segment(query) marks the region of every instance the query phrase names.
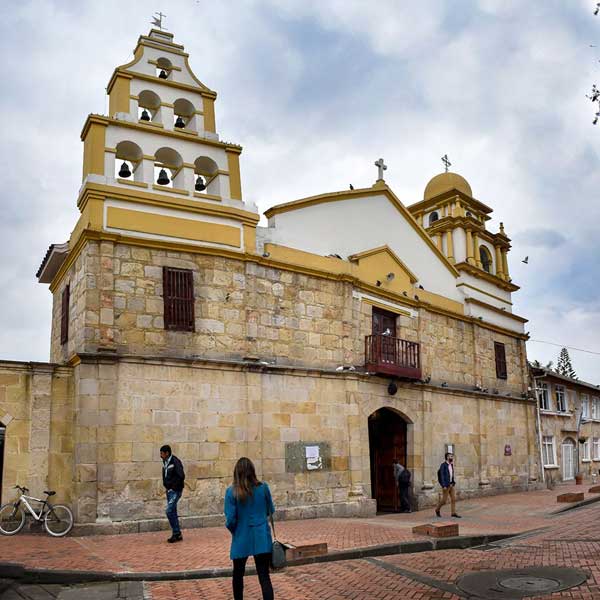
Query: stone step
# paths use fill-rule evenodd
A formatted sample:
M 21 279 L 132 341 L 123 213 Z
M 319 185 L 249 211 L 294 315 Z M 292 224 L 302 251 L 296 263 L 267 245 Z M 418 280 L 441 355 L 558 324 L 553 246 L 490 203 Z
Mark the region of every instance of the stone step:
M 326 555 L 328 552 L 328 546 L 326 542 L 312 542 L 298 545 L 286 544 L 287 551 L 286 552 L 286 556 L 287 560 L 292 560 L 308 558 L 316 556 Z
M 562 503 L 569 503 L 583 501 L 585 496 L 584 497 L 584 492 L 568 492 L 570 493 L 565 493 L 557 495 L 557 502 Z
M 600 493 L 600 485 L 597 485 L 590 487 L 588 491 L 590 493 Z
M 420 525 L 413 527 L 412 532 L 416 534 L 424 535 L 437 538 L 453 537 L 459 535 L 459 527 L 458 523 L 452 522 L 441 522 L 433 524 L 431 523 Z

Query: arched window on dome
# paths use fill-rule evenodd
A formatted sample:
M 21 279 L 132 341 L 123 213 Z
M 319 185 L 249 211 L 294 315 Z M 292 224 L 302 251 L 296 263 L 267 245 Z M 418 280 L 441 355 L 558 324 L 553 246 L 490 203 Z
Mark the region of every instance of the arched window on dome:
M 154 92 L 150 90 L 144 90 L 139 93 L 138 98 L 138 120 L 141 122 L 147 122 L 162 123 L 161 104 L 160 97 Z
M 141 148 L 133 142 L 129 141 L 121 141 L 116 145 L 115 166 L 115 178 L 143 182 L 143 154 Z
M 159 57 L 156 62 L 156 76 L 161 79 L 172 79 L 173 67 L 172 62 L 168 59 L 164 57 Z
M 492 257 L 490 252 L 486 246 L 481 245 L 479 249 L 480 259 L 482 266 L 483 270 L 489 273 L 492 273 L 492 268 L 493 264 Z
M 174 101 L 174 128 L 193 130 L 191 131 L 197 131 L 196 120 L 196 110 L 193 104 L 187 99 L 180 98 Z
M 429 224 L 430 226 L 439 219 L 439 215 L 437 211 L 433 211 L 435 212 L 430 213 L 429 218 Z
M 155 152 L 154 171 L 154 180 L 157 185 L 170 188 L 184 188 L 183 177 L 183 161 L 181 155 L 171 148 L 163 147 Z
M 197 158 L 194 162 L 195 184 L 195 192 L 220 196 L 220 188 L 218 179 L 218 165 L 214 160 L 205 156 Z

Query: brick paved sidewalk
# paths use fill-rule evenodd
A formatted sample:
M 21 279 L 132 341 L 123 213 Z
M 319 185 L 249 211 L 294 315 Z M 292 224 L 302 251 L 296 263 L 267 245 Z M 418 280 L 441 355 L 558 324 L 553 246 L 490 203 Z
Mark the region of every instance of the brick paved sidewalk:
M 230 536 L 224 528 L 184 530 L 184 542 L 167 546 L 165 541 L 169 534 L 165 531 L 140 534 L 127 534 L 111 536 L 68 537 L 56 540 L 45 535 L 20 535 L 0 540 L 1 548 L 0 561 L 18 563 L 30 568 L 36 568 L 83 571 L 130 572 L 186 571 L 231 566 L 228 556 Z M 367 519 L 325 519 L 281 522 L 278 526 L 278 535 L 281 540 L 297 544 L 315 541 L 327 541 L 330 551 L 368 547 L 424 538 L 412 534 L 412 526 L 434 520 L 433 511 L 429 509 L 418 513 L 388 515 Z M 501 533 L 515 533 L 548 526 L 552 519 L 548 517 L 557 507 L 556 494 L 576 488 L 573 486 L 562 486 L 552 491 L 546 490 L 489 497 L 458 502 L 458 510 L 463 516 L 460 522 L 460 534 Z
M 600 600 L 600 505 L 594 504 L 546 521 L 547 528 L 543 532 L 500 542 L 485 549 L 451 550 L 389 556 L 288 568 L 284 572 L 272 574 L 276 599 L 281 600 L 392 600 L 408 599 L 429 600 L 457 600 L 470 597 L 458 587 L 459 579 L 469 572 L 530 567 L 575 567 L 588 575 L 587 581 L 582 585 L 549 595 L 527 597 L 531 600 L 566 598 L 573 600 Z M 231 598 L 231 579 L 218 579 L 153 583 L 145 584 L 152 600 L 223 600 Z M 255 576 L 249 576 L 244 580 L 248 598 L 260 598 L 260 590 Z

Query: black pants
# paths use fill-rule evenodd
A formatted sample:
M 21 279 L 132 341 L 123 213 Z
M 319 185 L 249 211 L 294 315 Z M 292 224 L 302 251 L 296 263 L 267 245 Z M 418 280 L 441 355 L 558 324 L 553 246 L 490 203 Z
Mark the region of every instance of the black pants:
M 411 510 L 409 494 L 410 486 L 405 486 L 399 485 L 400 508 L 401 512 L 408 512 Z
M 258 577 L 262 592 L 263 600 L 273 600 L 274 596 L 273 588 L 271 582 L 269 572 L 271 557 L 271 553 L 266 553 L 253 556 L 255 563 Z M 244 576 L 247 559 L 247 557 L 233 560 L 233 588 L 234 600 L 243 600 Z

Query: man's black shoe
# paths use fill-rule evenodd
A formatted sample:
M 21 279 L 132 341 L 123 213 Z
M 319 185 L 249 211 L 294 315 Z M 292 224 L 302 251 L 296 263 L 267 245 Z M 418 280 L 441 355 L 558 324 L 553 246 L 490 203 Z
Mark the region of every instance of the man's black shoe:
M 177 534 L 170 537 L 167 541 L 169 543 L 174 543 L 176 542 L 183 541 L 183 538 L 181 534 Z
M 452 514 L 451 516 L 455 518 L 463 518 L 460 515 L 456 514 Z

